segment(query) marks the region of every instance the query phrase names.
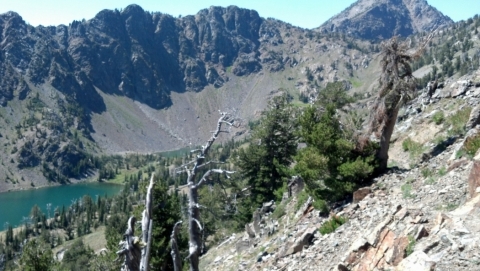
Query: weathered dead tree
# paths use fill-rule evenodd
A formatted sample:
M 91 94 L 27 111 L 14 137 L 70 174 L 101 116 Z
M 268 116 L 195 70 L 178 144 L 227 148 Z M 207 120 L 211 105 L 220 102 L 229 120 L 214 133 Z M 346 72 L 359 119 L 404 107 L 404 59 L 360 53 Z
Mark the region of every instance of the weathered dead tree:
M 181 271 L 182 269 L 182 263 L 179 252 L 177 241 L 177 237 L 179 229 L 182 223 L 182 221 L 178 221 L 174 226 L 172 231 L 171 238 L 171 255 L 173 260 L 174 266 L 174 271 Z
M 145 208 L 142 215 L 142 232 L 141 239 L 134 235 L 135 231 L 136 218 L 132 215 L 128 221 L 128 227 L 124 235 L 124 240 L 119 243 L 121 248 L 117 253 L 118 257 L 125 256 L 121 271 L 149 271 L 149 258 L 151 245 L 152 227 L 152 221 L 151 217 L 152 211 L 152 203 L 153 201 L 152 196 L 154 184 L 154 174 L 152 173 L 146 195 L 145 204 Z
M 189 254 L 187 258 L 190 264 L 190 271 L 199 271 L 199 258 L 202 252 L 202 233 L 203 229 L 200 220 L 200 205 L 198 201 L 198 189 L 207 182 L 209 176 L 215 173 L 228 175 L 235 172 L 221 169 L 210 169 L 199 178 L 197 178 L 200 169 L 212 164 L 219 164 L 219 162 L 211 161 L 206 161 L 206 157 L 212 145 L 218 137 L 220 133 L 228 133 L 228 130 L 222 130 L 222 126 L 233 126 L 235 121 L 228 113 L 220 112 L 221 116 L 218 120 L 216 130 L 212 132 L 211 138 L 199 149 L 190 151 L 198 154 L 192 161 L 181 166 L 179 173 L 183 172 L 187 172 L 188 198 L 188 218 L 189 240 Z M 175 266 L 175 270 L 182 270 L 181 263 L 177 245 L 177 235 L 178 227 L 181 222 L 176 223 L 172 233 L 172 256 Z
M 410 63 L 419 58 L 423 52 L 426 45 L 431 39 L 433 35 L 432 33 L 426 40 L 420 48 L 413 53 L 409 52 L 409 42 L 400 42 L 396 36 L 382 43 L 381 60 L 381 66 L 382 72 L 379 78 L 380 90 L 373 107 L 372 114 L 370 118 L 369 133 L 374 135 L 379 140 L 380 148 L 377 154 L 379 161 L 379 171 L 384 171 L 387 167 L 389 146 L 400 107 L 415 97 L 416 80 L 412 73 L 412 69 Z

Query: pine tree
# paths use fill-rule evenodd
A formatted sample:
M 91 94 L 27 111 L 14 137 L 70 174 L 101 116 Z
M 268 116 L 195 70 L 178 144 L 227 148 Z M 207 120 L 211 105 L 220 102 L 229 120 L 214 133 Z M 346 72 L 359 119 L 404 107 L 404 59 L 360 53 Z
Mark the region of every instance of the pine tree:
M 259 124 L 253 132 L 251 143 L 247 149 L 240 149 L 236 165 L 240 168 L 240 178 L 246 180 L 247 184 L 250 188 L 251 195 L 243 201 L 243 203 L 239 210 L 242 223 L 250 220 L 253 209 L 258 207 L 264 202 L 276 199 L 274 191 L 280 188 L 285 180 L 289 176 L 287 168 L 292 163 L 297 147 L 297 138 L 295 134 L 296 127 L 295 114 L 296 111 L 289 102 L 289 97 L 285 93 L 284 95 L 275 97 L 271 100 Z
M 41 238 L 37 238 L 30 241 L 24 246 L 22 254 L 20 261 L 21 270 L 30 271 L 45 271 L 52 270 L 55 263 L 50 245 L 46 244 Z
M 337 200 L 352 192 L 360 184 L 371 175 L 375 167 L 375 161 L 374 157 L 375 151 L 374 145 L 362 146 L 356 143 L 354 138 L 350 138 L 352 133 L 342 126 L 338 118 L 337 107 L 343 104 L 337 104 L 323 100 L 319 100 L 314 106 L 307 108 L 299 119 L 301 139 L 307 144 L 306 148 L 301 149 L 296 157 L 296 161 L 295 170 L 304 180 L 310 193 L 314 196 L 317 201 Z
M 152 267 L 151 270 L 173 270 L 173 263 L 172 258 L 170 255 L 170 248 L 169 244 L 170 240 L 170 236 L 173 229 L 174 224 L 181 219 L 181 213 L 180 202 L 177 193 L 168 193 L 169 188 L 165 181 L 161 180 L 157 180 L 153 192 L 153 204 L 154 208 L 152 217 L 153 223 L 152 239 L 154 242 L 152 243 L 150 263 Z M 186 244 L 185 238 L 180 238 L 179 242 L 180 244 L 180 249 L 185 249 L 187 245 Z

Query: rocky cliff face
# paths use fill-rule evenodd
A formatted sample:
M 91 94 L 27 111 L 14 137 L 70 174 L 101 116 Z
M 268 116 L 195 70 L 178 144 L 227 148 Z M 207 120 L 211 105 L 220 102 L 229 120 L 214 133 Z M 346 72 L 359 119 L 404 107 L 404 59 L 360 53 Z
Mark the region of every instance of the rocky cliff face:
M 3 105 L 14 96 L 14 92 L 27 93 L 28 89 L 23 79 L 25 75 L 35 84 L 49 83 L 66 95 L 72 97 L 82 105 L 86 105 L 94 112 L 100 112 L 106 108 L 95 89 L 97 88 L 106 93 L 127 96 L 157 109 L 171 105 L 170 92 L 199 91 L 209 84 L 219 87 L 228 79 L 224 74 L 227 67 L 232 67 L 233 74 L 241 76 L 260 70 L 261 66 L 258 58 L 259 38 L 264 20 L 254 11 L 231 6 L 227 8 L 213 7 L 202 10 L 195 15 L 177 18 L 165 14 L 145 12 L 142 8 L 136 5 L 131 5 L 121 11 L 115 10 L 104 10 L 88 21 L 75 21 L 68 26 L 33 27 L 26 24 L 18 14 L 11 12 L 0 15 L 0 66 L 1 84 L 0 101 Z
M 433 30 L 439 27 L 453 23 L 452 20 L 430 5 L 424 0 L 359 0 L 348 8 L 330 19 L 318 28 L 317 30 L 325 32 L 337 32 L 349 34 L 366 39 L 384 39 L 389 38 L 395 35 L 405 36 L 420 32 Z

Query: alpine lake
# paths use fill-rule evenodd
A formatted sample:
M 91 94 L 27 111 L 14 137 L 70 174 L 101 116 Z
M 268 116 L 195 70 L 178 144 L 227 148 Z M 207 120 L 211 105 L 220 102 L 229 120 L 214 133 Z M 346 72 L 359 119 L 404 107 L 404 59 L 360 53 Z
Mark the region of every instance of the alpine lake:
M 92 182 L 85 182 L 76 184 L 48 187 L 26 190 L 6 192 L 0 193 L 0 231 L 4 230 L 9 224 L 14 227 L 22 225 L 25 219 L 28 219 L 31 210 L 34 205 L 39 206 L 44 214 L 48 217 L 52 217 L 57 206 L 60 212 L 63 206 L 68 207 L 76 200 L 80 200 L 85 195 L 89 195 L 96 203 L 97 197 L 113 196 L 117 194 L 122 190 L 124 186 L 110 183 Z

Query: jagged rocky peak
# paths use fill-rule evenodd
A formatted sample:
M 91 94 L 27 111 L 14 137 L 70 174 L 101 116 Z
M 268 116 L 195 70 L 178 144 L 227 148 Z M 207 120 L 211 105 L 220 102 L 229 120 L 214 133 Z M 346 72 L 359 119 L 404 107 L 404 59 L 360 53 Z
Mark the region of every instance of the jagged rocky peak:
M 261 26 L 264 21 L 256 11 L 230 6 L 226 8 L 212 7 L 200 11 L 195 15 L 177 18 L 158 12 L 147 12 L 137 5 L 130 5 L 122 10 L 103 10 L 90 20 L 74 21 L 67 26 L 49 27 L 34 27 L 26 24 L 18 14 L 11 12 L 0 14 L 0 76 L 12 78 L 7 87 L 4 79 L 0 83 L 0 104 L 12 99 L 14 90 L 19 86 L 16 77 L 21 78 L 20 72 L 35 84 L 48 83 L 63 93 L 76 98 L 81 105 L 87 105 L 95 112 L 101 111 L 105 108 L 95 89 L 126 96 L 147 104 L 154 108 L 162 108 L 171 105 L 170 91 L 200 91 L 207 85 L 221 87 L 228 78 L 225 73 L 227 67 L 232 67 L 231 72 L 237 76 L 247 75 L 261 70 L 259 47 L 259 37 Z
M 406 36 L 416 33 L 426 31 L 431 31 L 437 28 L 453 23 L 449 17 L 444 15 L 434 7 L 428 4 L 427 0 L 358 0 L 349 7 L 320 26 L 317 30 L 324 32 L 334 32 L 347 33 L 365 39 L 384 39 L 389 38 L 395 35 Z

